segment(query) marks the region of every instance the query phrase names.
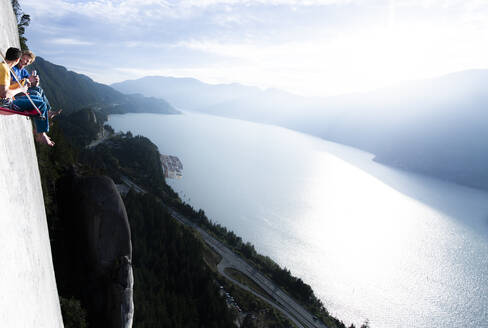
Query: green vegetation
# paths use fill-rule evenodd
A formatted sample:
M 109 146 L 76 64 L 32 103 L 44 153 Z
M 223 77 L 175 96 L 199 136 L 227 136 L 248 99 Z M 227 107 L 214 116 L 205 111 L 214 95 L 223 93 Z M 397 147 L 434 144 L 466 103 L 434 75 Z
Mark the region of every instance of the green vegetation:
M 257 254 L 251 243 L 243 243 L 241 238 L 225 228 L 210 221 L 202 210 L 197 211 L 181 201 L 173 190 L 165 183 L 157 147 L 147 138 L 128 133 L 115 136 L 93 149 L 86 149 L 86 144 L 98 137 L 104 128 L 113 134 L 113 129 L 103 125 L 107 113 L 144 112 L 175 113 L 174 109 L 164 101 L 138 96 L 125 96 L 107 86 L 96 83 L 87 77 L 67 70 L 63 67 L 52 64 L 38 57 L 33 68 L 40 72 L 44 89 L 54 108 L 64 108 L 64 113 L 56 121 L 50 133 L 56 144 L 55 148 L 36 147 L 50 235 L 58 289 L 66 327 L 88 327 L 85 306 L 80 299 L 80 291 L 73 279 L 77 275 L 70 252 L 73 246 L 59 210 L 56 184 L 74 169 L 81 175 L 106 174 L 119 184 L 125 175 L 149 192 L 143 195 L 130 191 L 124 199 L 132 231 L 134 276 L 135 280 L 134 298 L 136 310 L 134 320 L 135 327 L 231 327 L 234 318 L 218 293 L 217 275 L 205 265 L 203 242 L 189 230 L 174 221 L 165 209 L 162 202 L 169 204 L 197 222 L 236 251 L 250 260 L 292 294 L 300 299 L 310 308 L 318 310 L 329 322 L 333 322 L 319 301 L 314 297 L 310 287 L 281 268 L 270 259 Z M 266 327 L 290 327 L 290 323 L 254 296 L 230 285 L 248 311 L 257 311 Z M 31 18 L 22 12 L 17 1 L 12 1 L 19 26 L 19 33 L 26 49 L 24 33 Z M 249 319 L 243 327 L 253 327 L 255 321 Z
M 27 39 L 24 34 L 25 34 L 25 30 L 26 28 L 30 23 L 30 15 L 24 13 L 20 6 L 18 0 L 11 0 L 11 2 L 14 14 L 16 18 L 19 37 L 19 41 L 21 48 L 21 50 L 25 50 L 28 49 L 27 43 Z
M 163 198 L 173 198 L 178 196 L 165 182 L 158 149 L 148 138 L 140 136 L 133 137 L 129 131 L 128 133 L 114 136 L 105 142 L 92 149 L 83 151 L 80 157 L 81 161 L 94 169 L 99 174 L 108 175 L 118 183 L 122 182 L 121 178 L 124 176 L 130 177 L 130 180 L 144 188 L 145 190 Z
M 262 300 L 256 297 L 251 293 L 243 289 L 229 281 L 221 277 L 220 282 L 225 291 L 231 295 L 239 306 L 241 310 L 240 314 L 246 313 L 247 314 L 243 319 L 243 323 L 242 328 L 256 328 L 260 327 L 277 328 L 295 328 L 297 327 L 286 318 L 278 311 Z
M 67 116 L 60 117 L 52 132 L 56 145 L 52 150 L 39 146 L 38 153 L 42 178 L 53 248 L 58 247 L 57 239 L 62 239 L 59 235 L 60 226 L 56 214 L 56 206 L 55 181 L 64 175 L 71 166 L 75 165 L 80 172 L 87 175 L 102 174 L 110 176 L 117 183 L 122 183 L 122 178 L 125 176 L 167 204 L 178 210 L 246 259 L 259 270 L 265 274 L 330 327 L 345 327 L 343 323 L 329 315 L 322 303 L 314 294 L 312 289 L 299 278 L 293 277 L 289 270 L 282 268 L 268 257 L 258 254 L 252 244 L 244 242 L 234 233 L 208 219 L 202 210 L 196 211 L 190 206 L 181 201 L 177 195 L 164 181 L 158 149 L 149 139 L 141 136 L 134 136 L 130 133 L 116 135 L 92 149 L 83 148 L 104 128 L 105 117 L 96 111 L 86 109 Z M 157 295 L 152 300 L 156 299 L 165 291 L 151 288 L 146 281 L 151 274 L 143 275 L 138 273 L 137 265 L 134 270 L 136 283 L 146 294 L 149 290 Z M 152 238 L 139 234 L 140 237 L 150 244 Z M 142 310 L 155 315 L 160 310 Z M 135 225 L 133 218 L 129 215 L 131 226 Z M 137 243 L 137 235 L 133 235 L 133 243 Z M 53 249 L 53 255 L 56 264 L 56 249 Z M 149 252 L 153 247 L 144 247 L 145 251 Z M 152 298 L 146 295 L 138 301 Z M 77 296 L 70 294 L 60 294 L 66 297 Z M 132 216 L 139 215 L 135 212 L 130 212 Z M 203 251 L 198 255 L 203 257 Z M 144 309 L 150 308 L 149 304 Z
M 203 210 L 196 211 L 189 205 L 179 199 L 171 198 L 167 200 L 169 204 L 215 237 L 225 244 L 235 252 L 239 254 L 245 258 L 261 272 L 266 275 L 312 313 L 313 313 L 329 327 L 336 327 L 341 328 L 346 326 L 341 321 L 329 315 L 322 302 L 315 295 L 311 287 L 299 278 L 293 276 L 289 270 L 281 267 L 269 257 L 257 253 L 254 246 L 248 242 L 243 242 L 242 238 L 238 236 L 233 232 L 219 224 L 213 223 L 205 214 Z
M 52 106 L 56 109 L 63 109 L 65 114 L 70 114 L 82 108 L 90 108 L 107 113 L 122 113 L 135 112 L 140 113 L 145 112 L 169 114 L 180 113 L 164 100 L 146 97 L 139 95 L 126 95 L 119 92 L 107 85 L 101 84 L 94 81 L 87 76 L 70 71 L 62 66 L 53 64 L 38 56 L 34 63 L 27 68 L 30 70 L 36 69 L 39 74 L 42 88 L 43 88 Z
M 147 138 L 129 133 L 114 135 L 103 143 L 91 149 L 84 148 L 99 131 L 107 127 L 103 125 L 104 117 L 88 109 L 59 118 L 52 133 L 57 143 L 53 149 L 39 148 L 39 158 L 53 247 L 53 256 L 57 264 L 56 249 L 62 247 L 58 240 L 63 228 L 56 217 L 55 190 L 55 181 L 64 175 L 70 166 L 76 165 L 78 171 L 88 175 L 99 174 L 109 175 L 117 183 L 121 183 L 124 176 L 136 183 L 149 193 L 142 195 L 130 191 L 124 199 L 133 233 L 135 289 L 136 314 L 134 321 L 143 327 L 149 327 L 156 322 L 164 322 L 172 327 L 184 327 L 210 319 L 216 327 L 224 327 L 230 316 L 228 312 L 222 312 L 222 301 L 216 293 L 215 274 L 205 266 L 203 242 L 173 220 L 164 208 L 163 202 L 178 210 L 246 259 L 306 307 L 330 327 L 345 327 L 342 322 L 330 316 L 321 302 L 315 296 L 311 288 L 300 279 L 292 276 L 289 270 L 282 268 L 269 258 L 258 254 L 252 244 L 243 242 L 241 238 L 224 227 L 209 220 L 202 210 L 197 211 L 180 200 L 176 193 L 165 183 L 157 147 Z M 201 292 L 205 294 L 205 304 L 200 304 L 194 292 L 200 289 L 194 286 L 203 286 Z M 185 299 L 189 302 L 185 307 L 192 310 L 184 317 L 180 312 Z M 65 297 L 77 297 L 72 294 L 60 294 Z M 57 272 L 58 279 L 67 276 Z M 202 316 L 201 311 L 205 311 L 209 316 Z M 60 282 L 60 293 L 64 291 Z M 168 298 L 176 303 L 167 302 Z M 183 285 L 188 289 L 181 289 Z
M 158 198 L 149 193 L 143 195 L 129 192 L 124 199 L 132 231 L 135 311 L 134 327 L 231 327 L 234 318 L 219 293 L 214 274 L 206 265 L 203 259 L 203 244 L 193 233 L 171 218 Z M 97 120 L 94 111 L 87 109 L 58 119 L 52 132 L 57 142 L 55 148 L 38 147 L 38 158 L 46 204 L 46 208 L 58 288 L 63 306 L 63 313 L 66 327 L 85 327 L 85 310 L 75 278 L 76 274 L 71 253 L 70 238 L 64 223 L 65 219 L 59 213 L 57 201 L 60 197 L 56 192 L 56 182 L 62 180 L 74 166 L 79 173 L 86 175 L 105 174 L 117 180 L 123 175 L 127 175 L 133 180 L 148 188 L 164 192 L 164 179 L 157 149 L 146 137 L 133 137 L 129 134 L 114 136 L 110 141 L 91 150 L 83 148 L 90 140 L 90 136 L 97 136 L 96 127 L 103 130 L 103 121 Z M 79 128 L 71 131 L 64 131 L 75 126 Z M 134 156 L 132 161 L 130 154 Z
M 237 253 L 244 257 L 258 269 L 265 274 L 310 311 L 330 327 L 345 327 L 343 323 L 329 315 L 323 304 L 315 295 L 312 289 L 299 278 L 294 277 L 288 269 L 281 267 L 268 257 L 258 254 L 252 244 L 243 242 L 239 236 L 219 224 L 215 224 L 207 218 L 203 210 L 196 211 L 189 205 L 181 201 L 177 195 L 165 182 L 162 175 L 158 149 L 149 139 L 139 136 L 134 137 L 129 132 L 112 138 L 89 152 L 83 153 L 84 161 L 101 173 L 109 175 L 116 181 L 120 181 L 121 174 L 128 176 L 141 187 L 157 196 L 167 204 L 176 209 L 220 240 Z
M 65 129 L 77 124 L 82 131 L 93 131 L 93 133 L 81 136 L 71 132 L 57 136 L 62 143 L 51 150 L 44 147 L 40 150 L 40 159 L 44 158 L 56 164 L 51 170 L 40 170 L 43 174 L 47 172 L 56 172 L 56 167 L 60 168 L 68 163 L 59 159 L 57 155 L 66 154 L 67 158 L 72 158 L 80 171 L 86 174 L 103 174 L 112 177 L 117 183 L 121 183 L 121 177 L 126 176 L 146 190 L 147 194 L 141 195 L 131 192 L 124 199 L 133 233 L 135 286 L 135 300 L 137 307 L 135 321 L 148 327 L 163 316 L 170 318 L 172 326 L 187 326 L 189 322 L 179 321 L 177 313 L 172 313 L 170 305 L 163 300 L 156 301 L 164 295 L 179 302 L 187 296 L 194 301 L 188 306 L 194 308 L 191 313 L 198 313 L 201 309 L 192 294 L 194 290 L 191 283 L 186 283 L 188 295 L 178 295 L 179 289 L 172 290 L 167 287 L 174 284 L 180 276 L 186 280 L 200 277 L 200 282 L 205 281 L 208 294 L 207 305 L 214 309 L 219 309 L 217 297 L 209 292 L 215 287 L 210 278 L 212 270 L 204 269 L 200 274 L 195 268 L 204 268 L 204 249 L 202 242 L 186 230 L 175 232 L 180 225 L 174 222 L 164 208 L 162 201 L 176 208 L 246 258 L 261 271 L 266 274 L 294 297 L 304 304 L 331 327 L 345 327 L 342 323 L 327 314 L 320 301 L 315 298 L 312 289 L 300 279 L 293 277 L 289 271 L 281 268 L 269 258 L 258 254 L 250 243 L 244 243 L 240 237 L 220 225 L 212 223 L 202 210 L 196 212 L 187 204 L 183 203 L 164 181 L 157 147 L 147 138 L 140 136 L 134 136 L 130 133 L 115 135 L 103 143 L 92 149 L 82 148 L 91 141 L 89 135 L 95 136 L 94 115 L 90 110 L 85 110 L 60 119 L 57 125 Z M 169 274 L 167 265 L 174 265 L 180 269 L 172 273 L 176 275 L 172 279 L 164 275 Z M 55 198 L 55 188 L 48 189 L 47 202 Z M 177 252 L 189 260 L 182 262 L 173 257 Z M 184 238 L 184 244 L 165 235 L 167 231 L 174 238 Z M 103 122 L 99 119 L 96 124 L 99 130 L 104 128 Z M 196 275 L 188 277 L 183 273 L 190 270 Z M 48 168 L 44 160 L 40 160 L 41 167 Z M 188 267 L 190 263 L 198 263 L 197 267 Z M 49 178 L 43 178 L 44 184 L 52 180 Z M 59 178 L 63 173 L 56 173 L 54 179 Z M 57 225 L 50 225 L 50 230 L 55 230 Z M 194 237 L 194 244 L 186 240 Z M 48 213 L 56 213 L 55 209 L 50 209 Z M 173 283 L 164 283 L 165 279 Z M 221 314 L 213 318 L 222 318 Z
M 70 115 L 69 120 L 60 120 L 59 124 L 64 134 L 76 148 L 82 149 L 92 141 L 100 137 L 101 133 L 104 129 L 103 123 L 107 120 L 107 115 L 100 111 L 94 111 L 88 108 L 84 108 Z
M 217 253 L 206 244 L 202 243 L 204 245 L 203 254 L 205 263 L 206 263 L 213 272 L 217 272 L 218 271 L 217 266 L 220 262 L 222 260 L 222 256 L 221 255 Z M 200 239 L 204 240 L 201 238 L 200 238 Z
M 245 274 L 240 271 L 233 268 L 227 268 L 223 271 L 235 280 L 244 285 L 248 287 L 255 292 L 260 295 L 268 299 L 272 301 L 276 300 L 250 278 Z
M 227 309 L 224 300 L 218 294 L 218 289 L 211 272 L 203 262 L 203 246 L 193 233 L 178 223 L 168 214 L 161 201 L 150 194 L 141 194 L 131 191 L 125 196 L 124 201 L 130 221 L 133 243 L 133 262 L 135 277 L 134 301 L 136 305 L 135 319 L 134 323 L 135 327 L 172 327 L 176 328 L 207 327 L 232 327 L 233 317 Z
M 87 328 L 88 324 L 86 320 L 87 316 L 86 312 L 81 305 L 79 300 L 73 298 L 69 299 L 64 298 L 60 296 L 60 303 L 63 317 L 64 327 L 69 328 Z

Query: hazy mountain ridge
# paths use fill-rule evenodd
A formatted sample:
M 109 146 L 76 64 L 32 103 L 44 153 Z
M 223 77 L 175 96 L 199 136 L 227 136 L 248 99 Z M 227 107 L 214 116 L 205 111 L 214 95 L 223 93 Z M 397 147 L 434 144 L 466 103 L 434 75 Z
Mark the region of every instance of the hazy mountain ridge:
M 313 122 L 324 122 L 325 116 L 320 114 L 312 121 L 304 122 L 302 127 L 294 127 L 308 133 L 313 132 L 323 138 L 354 146 L 368 151 L 376 155 L 376 161 L 415 171 L 474 187 L 488 188 L 488 175 L 485 167 L 488 162 L 488 132 L 486 128 L 488 97 L 483 88 L 488 80 L 488 71 L 473 70 L 450 74 L 436 79 L 413 82 L 352 98 L 344 97 L 335 100 L 335 104 L 325 103 L 330 121 L 328 129 L 321 129 L 320 125 Z
M 172 114 L 180 113 L 176 109 L 163 99 L 144 97 L 140 95 L 127 95 L 120 92 L 107 85 L 95 82 L 88 76 L 71 71 L 62 66 L 53 64 L 38 56 L 35 61 L 29 68 L 29 70 L 37 70 L 41 79 L 41 85 L 45 91 L 51 104 L 55 108 L 62 108 L 66 113 L 70 113 L 87 106 L 102 109 L 108 113 L 145 112 Z
M 130 80 L 110 85 L 115 89 L 124 93 L 140 93 L 147 96 L 162 98 L 166 99 L 174 105 L 180 108 L 190 110 L 200 110 L 218 103 L 230 101 L 244 97 L 254 97 L 259 94 L 260 89 L 256 87 L 250 87 L 237 84 L 225 84 L 213 85 L 204 83 L 196 79 L 190 78 L 180 78 L 168 77 L 150 76 L 135 80 Z M 194 97 L 197 93 L 198 97 Z
M 190 79 L 154 77 L 118 83 L 113 85 L 118 90 L 142 91 L 146 88 L 152 90 L 145 95 L 165 97 L 179 107 L 212 114 L 278 125 L 365 150 L 376 155 L 377 161 L 471 186 L 488 189 L 488 177 L 485 167 L 488 162 L 488 131 L 483 123 L 488 121 L 488 96 L 483 88 L 488 83 L 488 70 L 470 70 L 451 74 L 437 78 L 410 82 L 364 94 L 353 94 L 320 99 L 307 98 L 272 90 L 264 90 L 238 85 L 210 85 Z M 151 81 L 151 88 L 146 84 Z

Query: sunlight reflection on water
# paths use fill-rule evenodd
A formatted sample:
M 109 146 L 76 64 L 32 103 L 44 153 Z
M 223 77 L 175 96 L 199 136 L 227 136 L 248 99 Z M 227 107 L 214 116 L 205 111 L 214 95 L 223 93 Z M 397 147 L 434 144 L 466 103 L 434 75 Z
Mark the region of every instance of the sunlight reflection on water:
M 226 226 L 254 244 L 259 251 L 271 257 L 311 285 L 330 311 L 346 322 L 360 323 L 368 317 L 373 327 L 488 327 L 488 194 L 483 192 L 388 168 L 373 162 L 369 154 L 280 128 L 210 116 L 191 114 L 173 116 L 137 114 L 111 117 L 109 123 L 117 130 L 127 130 L 147 136 L 157 144 L 162 152 L 179 156 L 185 168 L 183 180 L 167 180 L 179 193 L 188 195 L 193 206 L 204 209 L 210 218 Z

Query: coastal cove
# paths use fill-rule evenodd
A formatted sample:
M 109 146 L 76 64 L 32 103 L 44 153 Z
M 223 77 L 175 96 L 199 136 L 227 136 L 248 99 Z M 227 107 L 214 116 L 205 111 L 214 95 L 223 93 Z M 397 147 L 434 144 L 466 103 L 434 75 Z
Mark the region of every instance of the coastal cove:
M 373 328 L 400 327 L 488 327 L 488 193 L 394 169 L 375 163 L 371 154 L 278 127 L 186 112 L 182 115 L 136 114 L 110 115 L 108 123 L 117 131 L 128 131 L 148 137 L 159 147 L 160 152 L 177 156 L 184 164 L 183 178 L 167 181 L 183 199 L 197 209 L 202 208 L 210 219 L 225 226 L 256 246 L 257 251 L 272 258 L 311 286 L 331 313 L 346 323 L 359 324 L 368 318 Z

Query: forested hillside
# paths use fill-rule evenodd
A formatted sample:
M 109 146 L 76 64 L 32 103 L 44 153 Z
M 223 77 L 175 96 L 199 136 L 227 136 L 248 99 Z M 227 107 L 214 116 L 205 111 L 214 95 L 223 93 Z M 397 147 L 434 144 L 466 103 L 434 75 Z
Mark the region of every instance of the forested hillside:
M 203 260 L 203 246 L 202 241 L 196 239 L 192 232 L 184 228 L 172 218 L 165 209 L 161 201 L 150 194 L 145 195 L 129 192 L 124 200 L 129 216 L 133 239 L 135 276 L 136 285 L 134 301 L 137 306 L 138 311 L 135 317 L 135 327 L 179 327 L 183 328 L 216 327 L 232 327 L 233 316 L 227 308 L 224 299 L 218 295 L 218 285 Z
M 132 232 L 135 312 L 134 327 L 216 327 L 227 328 L 233 325 L 234 316 L 218 293 L 218 285 L 203 260 L 203 244 L 194 234 L 175 221 L 164 208 L 160 200 L 149 194 L 142 195 L 129 192 L 124 199 Z M 103 174 L 109 176 L 118 184 L 121 175 L 126 175 L 149 189 L 158 186 L 160 191 L 166 192 L 157 148 L 146 138 L 127 135 L 116 137 L 112 147 L 102 146 L 92 150 L 83 148 L 90 141 L 88 135 L 80 136 L 75 133 L 65 134 L 64 129 L 69 130 L 75 123 L 85 131 L 95 131 L 103 126 L 85 117 L 94 117 L 95 113 L 88 109 L 56 120 L 52 133 L 58 142 L 54 148 L 38 147 L 38 155 L 57 282 L 62 304 L 65 327 L 90 327 L 90 314 L 86 309 L 90 307 L 84 303 L 83 290 L 80 290 L 82 276 L 76 275 L 76 254 L 80 252 L 73 244 L 71 215 L 63 202 L 67 195 L 59 194 L 61 189 L 59 183 L 71 177 L 74 171 L 77 176 L 95 176 Z
M 164 100 L 140 95 L 126 95 L 121 93 L 106 85 L 95 82 L 85 75 L 79 74 L 68 70 L 62 66 L 53 64 L 38 56 L 35 62 L 27 68 L 30 70 L 37 70 L 41 80 L 41 84 L 52 106 L 56 109 L 62 108 L 66 113 L 70 113 L 85 107 L 91 107 L 97 109 L 101 109 L 106 113 L 149 112 L 153 113 L 172 114 L 180 113 L 173 106 Z

